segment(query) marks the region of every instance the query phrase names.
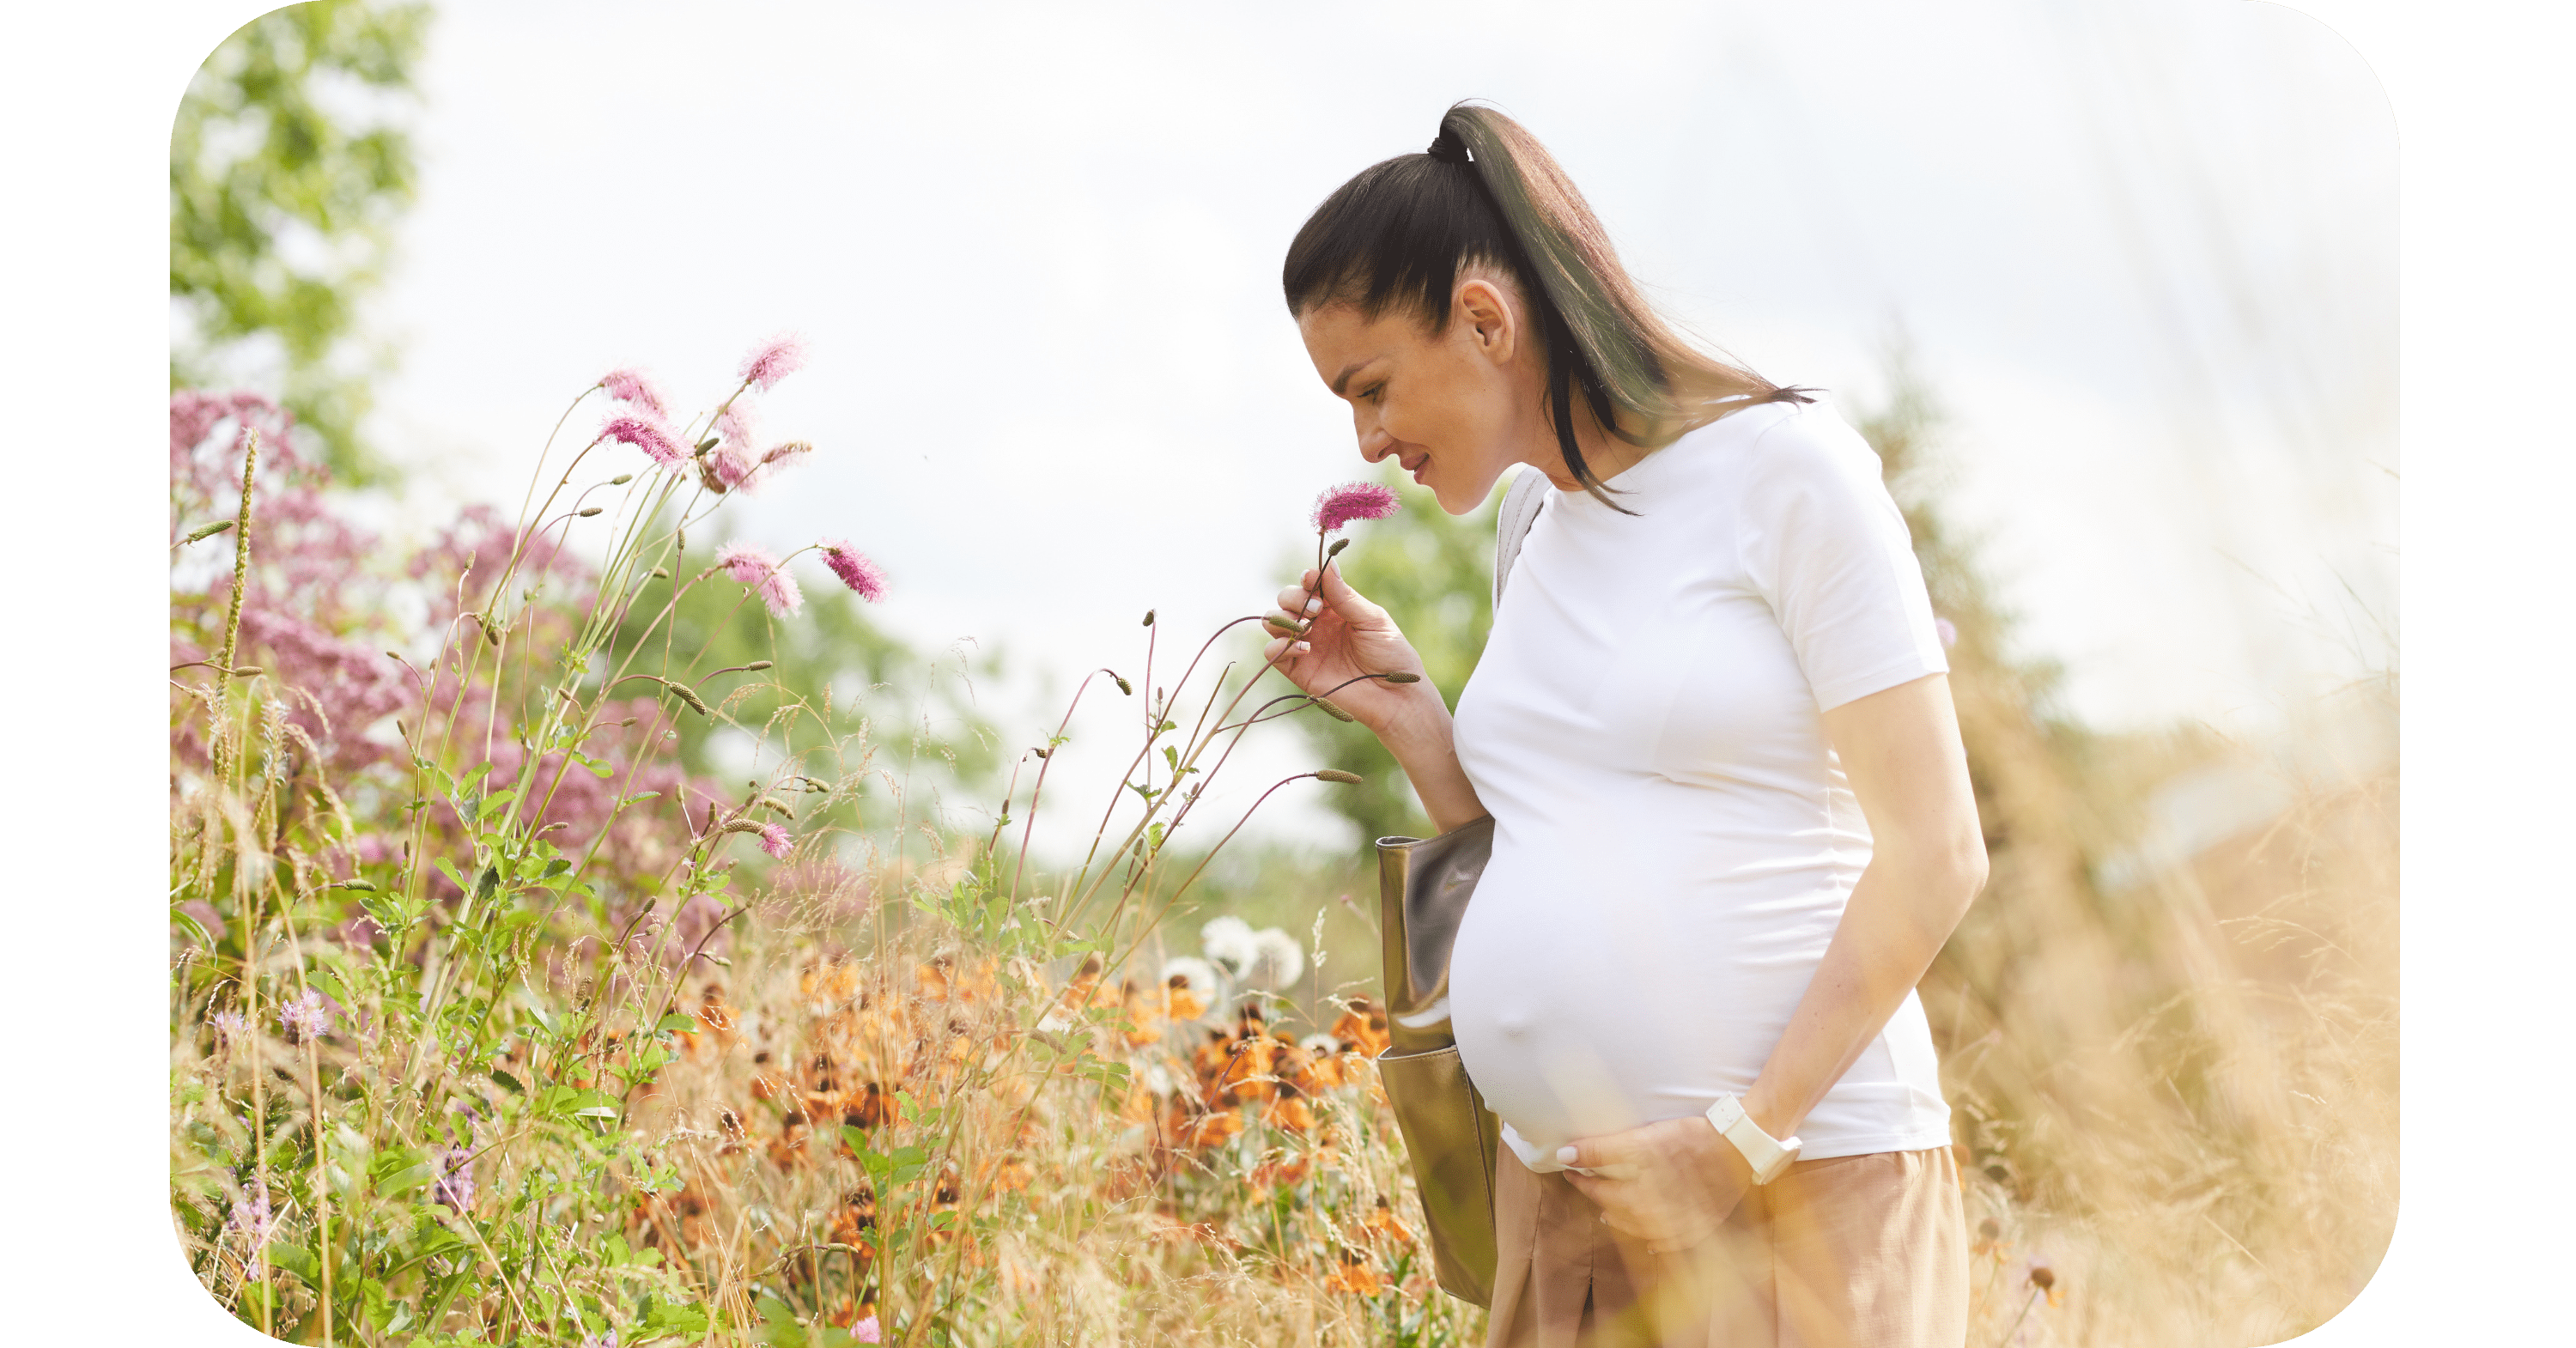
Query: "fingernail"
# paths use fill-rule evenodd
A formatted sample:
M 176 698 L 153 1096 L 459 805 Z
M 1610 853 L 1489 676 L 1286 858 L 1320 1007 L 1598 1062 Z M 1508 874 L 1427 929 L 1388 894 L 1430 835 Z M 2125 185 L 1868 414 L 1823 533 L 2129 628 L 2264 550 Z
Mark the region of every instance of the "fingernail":
M 1304 611 L 1311 613 L 1319 612 L 1322 607 L 1320 600 L 1309 600 Z
M 1557 1161 L 1562 1164 L 1571 1165 L 1576 1163 L 1580 1154 L 1576 1147 L 1569 1145 L 1560 1148 L 1556 1155 Z
M 1299 653 L 1308 653 L 1311 649 L 1310 643 L 1301 641 L 1295 644 L 1294 650 Z

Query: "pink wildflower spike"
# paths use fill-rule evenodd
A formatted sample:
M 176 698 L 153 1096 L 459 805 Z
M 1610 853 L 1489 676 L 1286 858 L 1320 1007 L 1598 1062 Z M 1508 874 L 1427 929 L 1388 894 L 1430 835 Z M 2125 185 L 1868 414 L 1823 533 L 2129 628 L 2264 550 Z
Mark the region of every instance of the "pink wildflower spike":
M 619 416 L 604 424 L 600 437 L 633 445 L 642 450 L 658 464 L 666 468 L 677 469 L 685 466 L 688 456 L 658 417 Z
M 735 580 L 756 592 L 774 616 L 784 617 L 799 611 L 802 603 L 801 591 L 777 557 L 755 546 L 731 544 L 718 551 L 716 561 Z
M 659 388 L 653 381 L 638 370 L 628 367 L 610 372 L 601 379 L 600 386 L 614 398 L 643 410 L 657 421 L 667 421 L 670 415 L 667 403 Z
M 792 844 L 791 835 L 780 825 L 773 823 L 762 824 L 760 831 L 760 845 L 763 851 L 776 859 L 786 859 Z
M 867 601 L 874 602 L 881 600 L 885 591 L 885 578 L 882 569 L 844 540 L 826 540 L 819 545 L 828 568 L 851 590 Z
M 747 356 L 740 371 L 741 378 L 764 391 L 769 390 L 781 379 L 801 368 L 805 364 L 806 355 L 802 339 L 791 334 L 770 340 Z
M 1330 533 L 1355 520 L 1377 520 L 1392 515 L 1400 506 L 1394 490 L 1384 486 L 1365 483 L 1346 483 L 1326 490 L 1318 496 L 1314 522 L 1320 533 Z

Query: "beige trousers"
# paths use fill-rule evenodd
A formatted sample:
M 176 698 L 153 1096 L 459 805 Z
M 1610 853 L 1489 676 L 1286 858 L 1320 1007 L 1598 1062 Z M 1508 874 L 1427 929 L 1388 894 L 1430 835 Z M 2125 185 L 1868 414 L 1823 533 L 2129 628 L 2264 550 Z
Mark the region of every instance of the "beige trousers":
M 1651 1255 L 1601 1221 L 1599 1210 L 1560 1174 L 1533 1174 L 1505 1147 L 1499 1158 L 1496 1211 L 1499 1257 L 1487 1348 L 1961 1348 L 1966 1339 L 1969 1289 L 1967 1238 L 1955 1158 L 1950 1148 L 1858 1155 L 1797 1163 L 1772 1184 L 1753 1188 L 1717 1235 L 1691 1250 Z

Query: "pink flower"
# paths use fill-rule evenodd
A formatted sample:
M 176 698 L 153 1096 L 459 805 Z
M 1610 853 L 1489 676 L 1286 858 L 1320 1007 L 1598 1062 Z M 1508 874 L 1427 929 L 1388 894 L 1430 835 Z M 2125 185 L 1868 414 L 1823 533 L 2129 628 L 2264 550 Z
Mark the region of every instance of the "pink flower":
M 826 565 L 851 590 L 870 602 L 881 601 L 885 590 L 885 577 L 880 567 L 843 540 L 829 540 L 820 544 Z
M 781 379 L 801 368 L 805 362 L 806 354 L 801 338 L 789 335 L 772 339 L 746 357 L 740 372 L 742 379 L 764 391 L 769 390 Z
M 599 385 L 614 398 L 639 408 L 648 413 L 657 421 L 667 421 L 670 415 L 668 405 L 658 386 L 638 370 L 629 367 L 613 371 L 602 378 Z
M 774 555 L 754 546 L 733 544 L 720 549 L 716 560 L 733 579 L 756 592 L 773 615 L 783 617 L 799 611 L 802 603 L 801 591 Z
M 619 416 L 602 427 L 601 437 L 633 445 L 641 449 L 659 465 L 677 470 L 687 462 L 688 456 L 658 417 Z
M 333 1029 L 329 1009 L 319 991 L 307 989 L 300 998 L 282 1004 L 278 1013 L 280 1024 L 287 1032 L 291 1043 L 330 1034 Z
M 1362 483 L 1348 483 L 1328 489 L 1319 495 L 1313 520 L 1320 533 L 1330 533 L 1355 520 L 1377 520 L 1392 515 L 1398 508 L 1398 500 L 1392 489 L 1381 485 Z
M 781 826 L 774 823 L 765 823 L 760 828 L 761 849 L 776 859 L 783 859 L 788 855 L 792 842 L 791 835 Z
M 882 1334 L 879 1320 L 876 1315 L 870 1314 L 859 1320 L 852 1326 L 852 1338 L 859 1343 L 877 1344 L 882 1342 Z
M 742 485 L 753 474 L 759 463 L 752 447 L 756 433 L 756 418 L 750 405 L 738 401 L 724 409 L 713 424 L 721 444 L 709 455 L 709 467 L 718 483 L 726 490 Z
M 1935 622 L 1936 634 L 1945 649 L 1954 646 L 1958 636 L 1956 626 L 1946 617 L 1936 617 Z

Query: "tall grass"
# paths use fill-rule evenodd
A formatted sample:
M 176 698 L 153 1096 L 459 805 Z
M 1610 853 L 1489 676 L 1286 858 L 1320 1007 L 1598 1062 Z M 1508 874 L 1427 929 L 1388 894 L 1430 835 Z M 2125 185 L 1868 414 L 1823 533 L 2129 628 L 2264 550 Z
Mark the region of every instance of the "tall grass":
M 1076 694 L 1129 712 L 1135 754 L 1114 783 L 1049 778 L 1073 715 L 1003 768 L 999 818 L 973 833 L 948 825 L 924 788 L 953 756 L 889 709 L 923 702 L 789 682 L 756 644 L 799 623 L 766 569 L 710 565 L 706 541 L 758 455 L 717 412 L 765 390 L 751 366 L 725 402 L 667 436 L 678 461 L 661 468 L 611 437 L 548 460 L 518 521 L 476 514 L 399 561 L 345 525 L 270 406 L 184 394 L 173 412 L 172 1203 L 182 1246 L 211 1295 L 236 1317 L 293 1342 L 384 1344 L 1470 1343 L 1484 1317 L 1431 1286 L 1408 1171 L 1368 1056 L 1384 1043 L 1365 960 L 1324 965 L 1325 947 L 1365 949 L 1364 868 L 1216 856 L 1241 820 L 1197 817 L 1234 741 L 1312 702 L 1263 692 L 1226 632 L 1164 651 L 1160 626 L 1127 629 L 1136 679 L 1103 668 Z M 1924 490 L 1902 490 L 1942 613 L 1995 876 L 1922 989 L 1941 1047 L 1977 1237 L 1975 1343 L 2237 1344 L 2285 1339 L 2331 1316 L 2376 1266 L 2394 1210 L 2394 772 L 2376 758 L 2287 774 L 2233 837 L 2160 852 L 2151 806 L 2192 773 L 2256 780 L 2269 760 L 2204 732 L 2100 737 L 2050 714 L 2050 672 L 2004 657 L 2008 627 Z M 1272 976 L 1173 933 L 1206 915 L 1193 887 L 1222 876 L 1239 911 L 1316 920 L 1302 980 Z M 722 784 L 682 760 L 681 724 L 755 741 L 758 777 Z M 1901 399 L 1865 427 L 1902 488 L 1932 424 L 1927 404 Z M 1021 851 L 1040 808 L 1099 821 L 1090 855 L 1051 869 Z M 2352 689 L 2340 724 L 2393 725 L 2394 679 Z

